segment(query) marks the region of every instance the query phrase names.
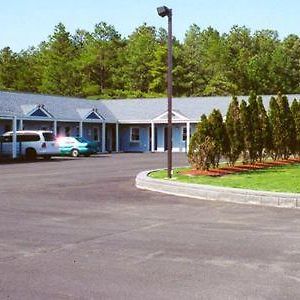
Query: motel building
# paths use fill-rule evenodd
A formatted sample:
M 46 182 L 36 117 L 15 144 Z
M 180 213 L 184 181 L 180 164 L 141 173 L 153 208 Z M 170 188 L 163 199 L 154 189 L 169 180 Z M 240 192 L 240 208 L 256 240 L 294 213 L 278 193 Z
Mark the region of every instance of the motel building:
M 99 149 L 103 152 L 163 152 L 167 150 L 167 99 L 135 99 L 113 100 L 89 100 L 76 98 L 13 92 L 0 92 L 0 134 L 13 130 L 52 130 L 56 136 L 80 136 L 99 143 Z M 231 97 L 214 97 L 180 98 L 173 98 L 172 121 L 173 125 L 172 132 L 172 146 L 174 152 L 186 152 L 188 148 L 190 139 L 202 114 L 210 114 L 215 107 L 225 116 Z M 262 96 L 266 109 L 271 96 Z M 299 99 L 299 95 L 287 95 L 291 102 L 295 98 Z M 240 96 L 239 100 L 249 98 Z

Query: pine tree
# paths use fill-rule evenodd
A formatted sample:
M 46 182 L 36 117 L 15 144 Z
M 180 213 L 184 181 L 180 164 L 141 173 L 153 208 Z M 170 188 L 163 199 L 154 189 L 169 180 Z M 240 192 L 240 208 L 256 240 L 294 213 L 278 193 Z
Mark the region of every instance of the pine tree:
M 212 158 L 211 157 L 211 162 L 214 167 L 218 167 L 221 156 L 226 154 L 228 150 L 228 139 L 222 115 L 220 111 L 216 109 L 214 109 L 208 118 L 209 125 L 210 131 L 209 135 L 210 134 L 214 142 L 215 146 L 214 152 Z
M 258 97 L 257 99 L 258 107 L 258 119 L 260 131 L 260 134 L 258 138 L 258 157 L 261 162 L 264 157 L 265 157 L 269 156 L 273 145 L 272 144 L 272 135 L 270 121 L 264 106 L 262 99 L 262 97 Z
M 235 97 L 234 96 L 230 104 L 227 112 L 225 124 L 229 142 L 229 147 L 228 151 L 226 155 L 228 157 L 229 161 L 230 164 L 234 165 L 244 148 L 243 139 L 244 141 L 243 135 L 242 124 L 241 124 L 239 104 L 237 98 Z
M 269 104 L 269 109 L 268 113 L 271 127 L 272 137 L 272 146 L 271 155 L 273 159 L 277 159 L 280 157 L 281 153 L 281 133 L 282 135 L 280 116 L 279 106 L 277 101 L 275 97 L 271 97 Z
M 295 125 L 296 134 L 295 147 L 295 152 L 299 157 L 300 153 L 300 102 L 298 102 L 295 98 L 291 106 L 291 111 L 294 119 Z
M 253 133 L 252 128 L 250 111 L 249 110 L 246 101 L 242 100 L 240 106 L 240 119 L 243 132 L 243 162 L 245 163 L 249 161 L 251 161 L 251 155 L 250 155 L 252 147 L 253 139 Z
M 188 157 L 189 162 L 194 168 L 204 170 L 208 170 L 211 164 L 211 159 L 213 151 L 214 151 L 215 145 L 211 136 L 211 130 L 210 125 L 206 116 L 207 115 L 202 115 L 201 120 L 197 125 L 196 130 L 191 139 L 189 148 Z
M 277 99 L 279 107 L 280 112 L 281 132 L 281 143 L 280 147 L 281 151 L 281 156 L 286 159 L 288 158 L 290 154 L 295 154 L 295 146 L 296 134 L 294 118 L 290 109 L 289 103 L 287 97 L 280 94 L 278 94 Z

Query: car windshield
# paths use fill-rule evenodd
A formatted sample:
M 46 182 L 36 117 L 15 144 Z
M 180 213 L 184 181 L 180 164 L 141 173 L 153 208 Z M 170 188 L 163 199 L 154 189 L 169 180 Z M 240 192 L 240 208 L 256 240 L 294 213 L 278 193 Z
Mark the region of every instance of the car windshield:
M 43 134 L 45 141 L 49 142 L 50 141 L 54 141 L 55 139 L 54 135 L 52 134 L 54 133 L 48 132 L 44 132 Z
M 76 140 L 82 143 L 90 143 L 90 141 L 82 137 L 75 137 Z

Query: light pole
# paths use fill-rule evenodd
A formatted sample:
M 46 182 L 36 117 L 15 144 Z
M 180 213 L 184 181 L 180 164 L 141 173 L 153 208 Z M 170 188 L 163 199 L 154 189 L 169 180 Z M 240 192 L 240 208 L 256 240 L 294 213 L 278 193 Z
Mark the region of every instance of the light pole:
M 167 151 L 168 157 L 168 177 L 171 178 L 172 176 L 172 48 L 173 44 L 172 33 L 172 10 L 165 6 L 161 6 L 163 7 L 158 7 L 157 10 L 159 16 L 163 17 L 167 16 L 168 18 L 168 62 L 167 81 L 167 85 L 168 107 L 168 131 L 167 129 L 168 134 L 167 147 L 168 147 Z

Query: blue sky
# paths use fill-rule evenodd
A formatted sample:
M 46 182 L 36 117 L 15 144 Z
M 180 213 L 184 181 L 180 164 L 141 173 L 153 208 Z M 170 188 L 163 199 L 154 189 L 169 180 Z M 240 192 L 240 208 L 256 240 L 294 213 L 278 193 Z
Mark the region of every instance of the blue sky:
M 273 29 L 278 31 L 281 39 L 291 33 L 300 34 L 299 16 L 300 8 L 300 1 L 292 0 L 185 0 L 57 0 L 0 0 L 0 48 L 9 46 L 16 51 L 27 48 L 32 45 L 37 45 L 48 37 L 53 31 L 54 26 L 60 22 L 64 23 L 70 32 L 74 33 L 77 28 L 92 30 L 95 24 L 104 21 L 115 26 L 118 31 L 125 37 L 132 33 L 135 28 L 144 23 L 158 27 L 166 27 L 166 20 L 157 16 L 156 6 L 167 5 L 173 9 L 173 32 L 176 37 L 182 40 L 186 31 L 193 22 L 203 28 L 211 26 L 222 32 L 228 32 L 233 25 L 245 25 L 252 30 Z

